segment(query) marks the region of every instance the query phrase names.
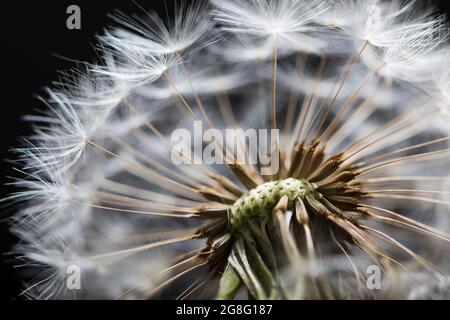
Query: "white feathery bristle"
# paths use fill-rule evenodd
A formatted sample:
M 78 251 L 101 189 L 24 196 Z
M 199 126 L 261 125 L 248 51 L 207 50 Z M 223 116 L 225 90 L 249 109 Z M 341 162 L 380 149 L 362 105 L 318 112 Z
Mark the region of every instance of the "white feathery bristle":
M 272 41 L 268 39 L 261 39 L 250 37 L 246 35 L 236 34 L 236 36 L 227 39 L 219 45 L 213 45 L 209 48 L 213 53 L 223 57 L 226 61 L 239 63 L 240 62 L 244 63 L 251 61 L 262 61 L 270 59 L 273 50 Z
M 253 35 L 263 38 L 276 38 L 280 43 L 277 42 L 276 45 L 297 47 L 298 49 L 314 51 L 321 47 L 321 41 L 309 35 L 322 29 L 314 23 L 314 19 L 327 10 L 327 2 L 321 1 L 292 1 L 294 0 L 280 1 L 254 0 L 250 1 L 236 0 L 222 1 L 211 0 L 212 4 L 215 6 L 214 15 L 214 20 L 223 25 L 222 29 L 233 33 Z
M 435 100 L 441 107 L 441 109 L 445 115 L 450 116 L 450 50 L 448 47 L 443 49 L 436 53 L 435 57 L 430 57 L 428 65 L 423 64 L 423 72 L 429 75 L 431 79 L 426 79 L 424 85 L 425 85 L 425 89 Z
M 126 50 L 131 50 L 138 53 L 160 55 L 171 54 L 189 49 L 206 35 L 211 30 L 211 23 L 206 11 L 206 6 L 198 2 L 193 4 L 177 6 L 175 3 L 175 12 L 173 21 L 165 22 L 159 18 L 156 14 L 148 13 L 143 20 L 130 18 L 122 14 L 112 17 L 127 29 L 115 29 L 111 32 L 105 32 L 105 35 L 100 38 L 103 43 L 114 48 L 119 51 Z
M 185 71 L 181 66 L 172 67 L 168 72 L 171 82 L 161 81 L 138 87 L 135 91 L 138 95 L 145 97 L 149 99 L 158 100 L 169 99 L 180 94 L 185 97 L 192 97 L 193 94 L 192 87 L 194 87 L 197 93 L 207 96 L 221 91 L 226 92 L 230 91 L 245 84 L 247 77 L 244 76 L 246 72 L 241 68 L 240 70 L 234 69 L 223 71 L 217 69 L 212 66 L 207 67 L 203 66 L 192 66 L 189 70 L 190 78 L 186 80 Z
M 94 67 L 92 72 L 103 76 L 107 76 L 120 81 L 125 82 L 132 88 L 141 84 L 154 82 L 159 79 L 169 68 L 175 64 L 175 57 L 172 55 L 154 55 L 130 48 L 123 48 L 122 50 L 114 49 L 110 53 L 113 58 L 107 60 L 107 65 Z
M 98 112 L 93 108 L 78 108 L 72 105 L 69 97 L 49 89 L 48 94 L 51 101 L 47 102 L 50 110 L 47 114 L 40 116 L 29 116 L 25 119 L 41 125 L 37 126 L 34 134 L 30 139 L 30 149 L 36 151 L 43 165 L 56 167 L 60 170 L 64 170 L 73 166 L 79 159 L 82 155 L 88 140 L 92 138 L 101 123 L 105 120 L 102 112 Z
M 34 231 L 46 236 L 47 232 L 58 230 L 59 236 L 77 234 L 89 221 L 92 209 L 91 205 L 94 198 L 94 191 L 98 188 L 98 184 L 104 177 L 104 173 L 97 169 L 93 170 L 95 161 L 102 161 L 102 159 L 91 159 L 91 167 L 86 167 L 69 170 L 62 171 L 56 164 L 48 164 L 48 152 L 44 158 L 35 150 L 23 150 L 22 159 L 25 163 L 24 169 L 18 171 L 23 175 L 12 183 L 22 190 L 11 195 L 9 199 L 15 202 L 27 201 L 29 205 L 21 211 L 17 218 L 18 225 L 25 224 L 34 226 Z

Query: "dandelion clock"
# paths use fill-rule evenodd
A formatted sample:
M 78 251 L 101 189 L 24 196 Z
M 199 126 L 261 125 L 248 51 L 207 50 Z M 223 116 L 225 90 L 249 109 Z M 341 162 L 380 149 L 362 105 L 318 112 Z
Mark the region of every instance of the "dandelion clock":
M 14 248 L 14 259 L 24 268 L 25 296 L 36 299 L 441 299 L 450 298 L 450 125 L 450 73 L 449 28 L 447 17 L 421 1 L 291 0 L 215 0 L 178 3 L 168 18 L 140 10 L 132 17 L 118 12 L 112 18 L 116 27 L 106 27 L 95 43 L 99 61 L 66 73 L 40 97 L 46 107 L 26 117 L 34 130 L 15 151 L 15 192 L 6 199 L 16 209 L 10 226 L 21 242 Z

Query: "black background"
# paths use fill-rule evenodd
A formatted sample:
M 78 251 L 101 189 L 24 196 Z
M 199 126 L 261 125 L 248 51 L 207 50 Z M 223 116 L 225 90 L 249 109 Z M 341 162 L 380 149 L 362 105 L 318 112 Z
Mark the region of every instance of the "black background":
M 114 13 L 114 8 L 129 13 L 143 14 L 140 7 L 158 11 L 163 17 L 165 13 L 165 0 L 130 1 L 132 0 L 89 1 L 71 0 L 48 0 L 44 1 L 20 1 L 2 2 L 1 7 L 0 52 L 4 55 L 0 61 L 0 98 L 0 177 L 1 199 L 12 190 L 5 183 L 9 181 L 7 177 L 13 175 L 12 165 L 2 159 L 14 158 L 9 148 L 19 146 L 18 137 L 29 134 L 29 126 L 20 119 L 23 115 L 31 113 L 33 109 L 42 107 L 36 98 L 45 86 L 58 79 L 58 71 L 66 70 L 74 65 L 56 55 L 78 60 L 92 62 L 95 58 L 94 44 L 96 34 L 100 33 L 104 27 L 113 24 L 107 13 Z M 0 295 L 3 300 L 20 300 L 21 283 L 9 255 L 1 254 L 0 259 Z M 67 30 L 66 25 L 66 9 L 71 3 L 81 7 L 81 30 Z M 6 253 L 17 240 L 8 231 L 8 224 L 3 221 L 0 225 L 0 253 Z M 0 219 L 5 220 L 14 208 L 0 207 Z M 450 12 L 448 8 L 443 6 L 449 1 L 439 1 L 444 11 Z M 166 0 L 170 12 L 172 0 Z
M 0 182 L 1 190 L 0 199 L 13 190 L 6 183 L 11 181 L 8 177 L 14 175 L 11 164 L 2 159 L 14 159 L 10 149 L 20 145 L 19 137 L 30 133 L 29 125 L 22 120 L 22 116 L 43 107 L 35 97 L 43 92 L 43 88 L 58 79 L 58 71 L 66 70 L 76 65 L 60 57 L 82 61 L 94 62 L 96 58 L 94 47 L 96 42 L 95 35 L 101 33 L 105 26 L 114 25 L 108 14 L 113 14 L 117 9 L 129 14 L 136 13 L 143 15 L 142 8 L 157 11 L 161 16 L 165 15 L 167 5 L 169 12 L 172 0 L 168 0 L 166 5 L 163 0 L 131 1 L 132 0 L 87 1 L 74 0 L 12 1 L 7 4 L 3 2 L 1 6 L 1 20 L 0 38 L 2 57 L 0 61 L 1 96 L 0 109 Z M 11 257 L 6 253 L 17 240 L 8 232 L 7 218 L 15 208 L 0 206 L 0 254 L 0 295 L 2 299 L 20 299 L 21 284 Z M 67 6 L 77 4 L 81 10 L 81 30 L 67 30 L 66 20 L 69 16 L 66 12 Z

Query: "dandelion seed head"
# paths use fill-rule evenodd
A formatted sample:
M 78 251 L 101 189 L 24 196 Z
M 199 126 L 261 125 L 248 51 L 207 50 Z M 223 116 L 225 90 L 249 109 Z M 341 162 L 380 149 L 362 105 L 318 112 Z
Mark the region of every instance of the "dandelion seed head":
M 32 273 L 24 294 L 32 298 L 129 299 L 168 298 L 335 299 L 360 299 L 383 298 L 408 299 L 445 297 L 449 267 L 449 146 L 448 127 L 449 85 L 448 30 L 445 17 L 434 14 L 434 9 L 422 9 L 417 1 L 322 1 L 212 0 L 211 5 L 199 4 L 176 6 L 173 19 L 161 19 L 151 12 L 128 17 L 119 12 L 112 18 L 122 26 L 108 29 L 98 38 L 101 61 L 82 70 L 74 70 L 61 76 L 41 98 L 47 108 L 42 113 L 26 117 L 33 123 L 34 132 L 17 151 L 17 192 L 7 198 L 18 206 L 12 229 L 22 241 L 15 251 L 18 261 Z M 67 269 L 75 266 L 81 271 L 81 290 L 75 292 L 66 285 Z M 373 291 L 364 283 L 369 270 L 382 270 L 381 289 Z M 265 133 L 268 144 L 257 138 Z M 268 165 L 278 163 L 268 174 Z

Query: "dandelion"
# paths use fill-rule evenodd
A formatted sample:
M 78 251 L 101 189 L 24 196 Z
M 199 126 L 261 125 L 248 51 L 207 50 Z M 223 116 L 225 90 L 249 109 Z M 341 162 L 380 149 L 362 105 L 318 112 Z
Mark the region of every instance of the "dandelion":
M 27 117 L 35 124 L 35 133 L 19 151 L 17 192 L 9 197 L 19 208 L 13 220 L 13 230 L 22 240 L 15 252 L 28 271 L 29 283 L 23 293 L 31 298 L 127 299 L 188 298 L 229 299 L 415 299 L 448 297 L 450 262 L 449 183 L 450 155 L 448 130 L 449 76 L 448 29 L 444 17 L 420 9 L 415 1 L 405 5 L 402 1 L 326 1 L 216 0 L 178 8 L 172 21 L 163 21 L 151 13 L 140 18 L 115 17 L 124 27 L 105 31 L 99 49 L 103 62 L 65 77 L 47 91 L 45 115 Z M 209 132 L 183 148 L 173 138 L 177 128 L 198 138 L 198 123 Z M 281 132 L 270 146 L 251 139 L 251 129 Z M 80 289 L 67 287 L 67 273 L 73 265 L 80 271 Z M 379 284 L 371 284 L 369 270 L 379 270 Z M 241 130 L 236 139 L 223 141 L 230 129 Z M 202 159 L 208 152 L 222 163 Z M 379 19 L 368 25 L 367 21 L 376 12 Z

